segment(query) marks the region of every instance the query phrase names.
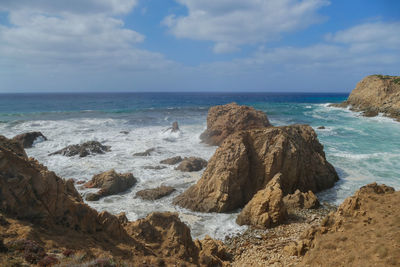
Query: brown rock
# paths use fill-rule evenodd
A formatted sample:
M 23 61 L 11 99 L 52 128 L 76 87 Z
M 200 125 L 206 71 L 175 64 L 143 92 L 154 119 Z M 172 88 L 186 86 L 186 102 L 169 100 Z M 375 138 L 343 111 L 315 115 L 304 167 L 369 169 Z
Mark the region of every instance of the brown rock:
M 114 169 L 101 173 L 93 176 L 91 181 L 87 182 L 84 187 L 91 188 L 101 188 L 97 193 L 87 194 L 86 200 L 91 201 L 97 200 L 105 196 L 116 194 L 123 192 L 135 185 L 137 181 L 135 177 L 130 173 L 120 174 L 122 173 L 116 173 Z
M 24 133 L 13 137 L 13 141 L 14 140 L 18 142 L 25 148 L 31 148 L 34 142 L 39 138 L 43 140 L 44 141 L 48 139 L 40 132 L 27 132 L 29 133 Z
M 400 119 L 400 76 L 371 75 L 366 77 L 357 84 L 356 87 L 345 102 L 338 104 L 334 104 L 335 107 L 344 107 L 351 106 L 351 109 L 355 111 L 362 111 L 364 116 L 370 117 L 378 115 L 379 113 L 383 113 L 398 120 Z
M 70 157 L 72 156 L 79 155 L 79 157 L 85 157 L 92 154 L 103 154 L 106 152 L 110 151 L 111 146 L 103 146 L 100 142 L 94 141 L 90 141 L 79 145 L 71 145 L 64 148 L 55 152 L 49 154 L 49 156 L 56 155 L 58 154 Z
M 20 143 L 14 140 L 10 139 L 7 138 L 1 135 L 0 136 L 0 147 L 1 147 L 15 153 L 17 155 L 24 158 L 28 158 L 24 149 Z
M 240 106 L 234 103 L 224 105 L 211 107 L 209 110 L 207 118 L 207 129 L 201 134 L 200 139 L 204 142 L 211 145 L 220 145 L 226 137 L 233 133 L 238 131 L 256 128 L 261 128 L 271 126 L 266 114 L 262 111 L 258 111 L 251 107 L 245 106 Z
M 199 258 L 199 264 L 207 266 L 229 266 L 229 262 L 231 261 L 232 257 L 228 252 L 226 246 L 221 241 L 212 239 L 210 236 L 206 235 L 203 240 L 195 240 L 196 245 L 200 251 Z
M 282 174 L 278 172 L 274 177 L 266 186 L 264 189 L 258 191 L 250 201 L 246 205 L 238 216 L 236 222 L 240 225 L 251 225 L 258 228 L 269 228 L 277 225 L 282 223 L 286 218 L 287 214 L 285 206 L 283 202 L 283 193 L 281 189 L 281 178 Z
M 307 209 L 311 209 L 318 208 L 320 205 L 318 199 L 313 192 L 309 190 L 308 192 L 301 192 L 300 190 L 296 190 L 294 194 L 290 194 L 286 195 L 283 199 L 285 205 L 287 209 L 303 209 L 303 208 Z
M 136 196 L 141 198 L 145 200 L 156 200 L 169 195 L 175 191 L 176 190 L 172 187 L 163 185 L 159 187 L 151 189 L 147 189 L 139 191 L 136 194 Z
M 184 158 L 183 161 L 174 169 L 184 172 L 192 172 L 199 171 L 207 166 L 207 161 L 201 158 L 195 157 L 187 157 L 189 158 Z
M 326 160 L 322 145 L 318 141 L 315 131 L 309 125 L 294 125 L 282 127 L 273 127 L 243 131 L 232 135 L 218 148 L 208 164 L 200 180 L 182 194 L 175 198 L 174 203 L 183 207 L 197 211 L 210 212 L 228 212 L 244 206 L 254 195 L 258 190 L 262 189 L 277 173 L 281 173 L 281 188 L 284 195 L 293 193 L 298 189 L 304 192 L 310 191 L 317 192 L 332 187 L 338 179 L 335 169 Z
M 177 157 L 173 157 L 165 159 L 160 161 L 160 164 L 174 165 L 182 161 L 183 160 L 181 156 L 175 156 Z

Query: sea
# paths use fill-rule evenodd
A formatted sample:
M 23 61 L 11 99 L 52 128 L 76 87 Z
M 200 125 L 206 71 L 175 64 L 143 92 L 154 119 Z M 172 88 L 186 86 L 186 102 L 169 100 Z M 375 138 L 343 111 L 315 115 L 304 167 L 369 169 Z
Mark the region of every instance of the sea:
M 30 131 L 40 131 L 47 137 L 48 141 L 37 140 L 33 147 L 25 150 L 29 156 L 34 157 L 62 178 L 89 181 L 94 174 L 113 169 L 119 172 L 131 172 L 138 180 L 137 185 L 126 192 L 87 203 L 98 211 L 106 210 L 114 214 L 125 212 L 129 220 L 137 220 L 154 211 L 167 211 L 178 212 L 181 219 L 190 226 L 193 238 L 201 238 L 207 235 L 221 239 L 244 231 L 246 227 L 241 227 L 234 223 L 239 210 L 231 213 L 200 213 L 174 206 L 171 200 L 200 179 L 203 171 L 188 173 L 178 171 L 172 166 L 159 170 L 146 169 L 145 166 L 158 166 L 160 160 L 179 155 L 183 157 L 196 156 L 208 160 L 218 148 L 201 143 L 199 137 L 206 127 L 206 120 L 209 107 L 234 102 L 264 111 L 273 125 L 309 124 L 314 128 L 322 144 L 328 160 L 336 169 L 340 178 L 335 187 L 317 194 L 322 201 L 333 204 L 339 204 L 363 185 L 376 181 L 400 189 L 400 123 L 381 115 L 371 118 L 363 117 L 360 113 L 340 108 L 329 107 L 329 103 L 337 103 L 345 100 L 349 94 L 343 93 L 67 93 L 41 94 L 0 94 L 0 134 L 10 138 L 18 134 Z M 82 143 L 95 140 L 111 147 L 111 152 L 83 157 L 48 156 L 48 154 L 69 145 Z M 170 196 L 154 201 L 147 201 L 134 197 L 137 191 L 161 185 L 173 186 L 177 190 Z M 132 156 L 135 153 L 144 151 L 150 148 L 155 148 L 155 153 L 147 157 Z M 166 130 L 174 121 L 178 121 L 181 131 L 177 134 Z M 84 195 L 95 190 L 77 186 L 78 191 Z M 322 125 L 326 129 L 317 129 Z

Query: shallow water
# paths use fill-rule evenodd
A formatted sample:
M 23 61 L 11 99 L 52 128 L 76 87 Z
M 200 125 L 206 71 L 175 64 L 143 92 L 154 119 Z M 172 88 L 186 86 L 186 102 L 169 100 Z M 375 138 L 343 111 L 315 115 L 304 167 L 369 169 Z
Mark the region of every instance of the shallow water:
M 239 232 L 245 229 L 236 225 L 235 220 L 237 213 L 223 214 L 195 213 L 172 205 L 172 199 L 199 179 L 202 172 L 184 173 L 174 170 L 174 165 L 161 170 L 147 170 L 143 166 L 157 166 L 160 160 L 177 155 L 183 156 L 198 156 L 208 160 L 217 148 L 200 143 L 199 136 L 206 126 L 207 110 L 209 106 L 235 101 L 239 103 L 253 106 L 266 112 L 273 125 L 284 125 L 296 123 L 306 123 L 315 128 L 321 142 L 324 146 L 327 158 L 337 170 L 341 179 L 335 187 L 319 194 L 322 199 L 336 204 L 340 203 L 361 186 L 374 181 L 400 188 L 400 169 L 397 164 L 400 160 L 400 123 L 384 117 L 366 118 L 348 110 L 328 107 L 327 102 L 341 102 L 348 95 L 338 94 L 176 94 L 84 94 L 82 95 L 47 95 L 40 97 L 28 95 L 20 96 L 0 95 L 0 133 L 8 137 L 27 131 L 40 131 L 50 140 L 36 143 L 34 147 L 26 150 L 29 156 L 34 157 L 63 178 L 73 178 L 77 180 L 89 180 L 94 174 L 114 168 L 119 172 L 132 172 L 139 182 L 134 188 L 122 194 L 106 197 L 97 202 L 88 203 L 98 210 L 107 210 L 113 213 L 126 212 L 129 219 L 134 220 L 144 217 L 151 211 L 178 211 L 181 219 L 190 225 L 193 237 L 201 237 L 207 234 L 217 238 L 223 238 L 227 235 Z M 84 158 L 74 157 L 66 157 L 58 155 L 49 157 L 48 154 L 71 144 L 81 143 L 90 140 L 96 140 L 111 146 L 112 151 L 103 155 L 89 156 Z M 171 195 L 158 201 L 145 201 L 134 197 L 138 190 L 169 184 L 178 190 Z M 176 119 L 180 123 L 181 134 L 163 133 Z M 156 147 L 156 153 L 148 157 L 134 157 L 132 154 Z M 84 194 L 95 189 L 83 189 L 78 186 L 78 190 Z M 326 126 L 323 130 L 316 129 L 319 126 Z M 130 131 L 126 135 L 120 131 Z

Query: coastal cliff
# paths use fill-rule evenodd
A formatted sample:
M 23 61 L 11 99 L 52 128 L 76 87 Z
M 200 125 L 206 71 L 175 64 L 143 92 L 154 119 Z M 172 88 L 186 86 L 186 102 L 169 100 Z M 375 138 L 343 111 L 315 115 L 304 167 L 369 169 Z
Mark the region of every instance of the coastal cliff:
M 339 104 L 334 104 L 331 106 L 340 107 L 350 107 L 351 110 L 363 112 L 363 115 L 371 117 L 382 113 L 399 121 L 400 119 L 400 76 L 371 75 L 366 77 L 357 84 L 355 89 L 351 93 L 347 100 Z

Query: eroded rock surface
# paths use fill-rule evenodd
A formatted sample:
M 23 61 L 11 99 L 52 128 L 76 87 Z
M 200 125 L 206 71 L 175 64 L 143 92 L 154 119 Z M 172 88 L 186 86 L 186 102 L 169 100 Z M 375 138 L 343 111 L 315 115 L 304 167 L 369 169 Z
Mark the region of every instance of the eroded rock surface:
M 181 162 L 184 159 L 180 156 L 176 156 L 174 157 L 168 158 L 160 161 L 160 164 L 174 165 Z
M 281 189 L 281 173 L 277 173 L 274 177 L 266 186 L 264 189 L 258 191 L 250 201 L 246 205 L 238 216 L 236 222 L 240 225 L 251 225 L 255 227 L 262 228 L 269 228 L 277 225 L 282 223 L 286 219 L 287 215 L 286 208 L 283 201 L 283 193 Z
M 307 209 L 311 209 L 318 208 L 320 205 L 319 201 L 315 194 L 310 190 L 307 192 L 301 192 L 300 190 L 296 190 L 294 194 L 290 194 L 285 196 L 283 200 L 285 205 L 288 209 L 303 209 L 303 208 Z
M 322 145 L 318 141 L 315 131 L 309 125 L 295 125 L 282 127 L 270 127 L 239 132 L 228 137 L 209 161 L 206 169 L 198 182 L 173 200 L 175 204 L 197 211 L 208 212 L 227 212 L 242 207 L 249 202 L 256 192 L 264 188 L 267 184 L 277 173 L 281 173 L 281 187 L 284 195 L 293 193 L 298 189 L 304 192 L 310 191 L 317 192 L 332 187 L 338 179 L 337 173 L 331 164 L 326 160 Z
M 156 200 L 169 195 L 171 194 L 176 190 L 172 187 L 163 185 L 159 187 L 151 189 L 147 189 L 141 190 L 136 193 L 136 196 L 141 198 L 145 200 Z
M 18 142 L 25 148 L 31 148 L 35 141 L 40 140 L 44 141 L 48 139 L 40 132 L 27 132 L 13 137 L 13 141 L 14 140 Z
M 209 109 L 207 119 L 207 129 L 201 134 L 200 139 L 204 142 L 211 145 L 220 145 L 226 137 L 235 132 L 248 129 L 259 128 L 270 126 L 270 124 L 266 114 L 251 107 L 245 106 L 240 106 L 235 103 L 231 103 L 226 105 L 214 106 Z
M 26 153 L 22 145 L 18 142 L 14 140 L 10 139 L 7 138 L 1 135 L 0 136 L 0 147 L 2 147 L 10 151 L 15 153 L 17 155 L 24 158 L 28 158 L 27 157 Z
M 79 145 L 71 145 L 50 154 L 48 155 L 50 156 L 59 154 L 65 156 L 71 157 L 72 156 L 79 155 L 79 157 L 85 157 L 89 155 L 98 154 L 104 154 L 105 152 L 109 152 L 111 147 L 102 145 L 100 142 L 94 141 L 90 141 Z
M 137 180 L 132 173 L 128 173 L 122 174 L 123 173 L 118 173 L 113 169 L 106 172 L 101 173 L 93 176 L 91 180 L 85 184 L 85 187 L 90 188 L 100 188 L 99 192 L 87 194 L 86 200 L 90 201 L 94 201 L 98 200 L 102 197 L 120 193 L 125 191 L 129 189 L 136 184 Z
M 350 106 L 353 111 L 362 111 L 365 116 L 372 117 L 382 113 L 390 117 L 400 120 L 400 76 L 376 75 L 371 75 L 366 77 L 357 84 L 356 87 L 345 102 L 338 104 L 334 104 L 331 106 L 342 107 Z
M 186 157 L 188 158 L 184 158 L 182 161 L 175 169 L 184 172 L 192 172 L 199 171 L 206 167 L 207 165 L 207 161 L 201 158 L 195 157 Z

